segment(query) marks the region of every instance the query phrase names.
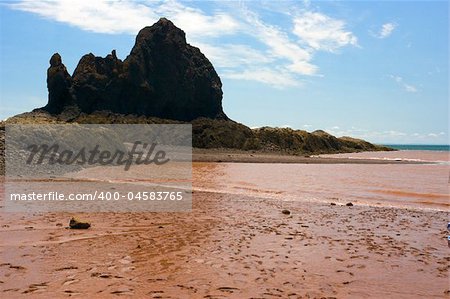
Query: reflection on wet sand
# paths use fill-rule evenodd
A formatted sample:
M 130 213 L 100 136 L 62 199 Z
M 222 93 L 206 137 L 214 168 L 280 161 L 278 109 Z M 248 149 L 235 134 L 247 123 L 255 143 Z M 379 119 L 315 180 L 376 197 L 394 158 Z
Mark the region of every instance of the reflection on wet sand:
M 390 206 L 420 208 L 431 208 L 445 210 L 450 206 L 450 197 L 448 191 L 447 175 L 450 169 L 450 165 L 389 165 L 355 164 L 296 164 L 220 163 L 194 163 L 194 190 L 261 197 L 277 199 L 284 201 L 339 202 L 345 203 L 350 200 L 358 203 L 379 206 Z

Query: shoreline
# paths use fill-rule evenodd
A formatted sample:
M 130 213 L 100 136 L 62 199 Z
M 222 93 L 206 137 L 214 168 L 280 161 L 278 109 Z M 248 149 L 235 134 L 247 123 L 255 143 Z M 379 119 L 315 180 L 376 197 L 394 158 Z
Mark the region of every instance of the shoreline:
M 192 162 L 206 162 L 229 163 L 254 163 L 307 164 L 405 164 L 436 164 L 433 162 L 423 161 L 391 160 L 364 159 L 354 159 L 338 157 L 320 157 L 314 154 L 303 156 L 277 152 L 269 153 L 258 151 L 248 151 L 229 149 L 214 149 L 192 148 Z M 4 152 L 0 145 L 0 176 L 4 176 L 5 172 L 5 167 Z M 334 153 L 337 155 L 346 153 Z M 351 152 L 354 153 L 364 153 L 362 152 Z M 331 154 L 322 154 L 326 156 Z
M 265 153 L 254 151 L 226 150 L 228 149 L 205 149 L 193 148 L 192 153 L 192 162 L 242 163 L 283 163 L 304 164 L 436 164 L 432 162 L 422 161 L 394 160 L 360 159 L 354 159 L 338 157 L 318 157 L 314 155 L 306 156 L 299 156 L 286 153 L 287 154 L 273 153 Z M 335 153 L 339 155 L 343 153 Z

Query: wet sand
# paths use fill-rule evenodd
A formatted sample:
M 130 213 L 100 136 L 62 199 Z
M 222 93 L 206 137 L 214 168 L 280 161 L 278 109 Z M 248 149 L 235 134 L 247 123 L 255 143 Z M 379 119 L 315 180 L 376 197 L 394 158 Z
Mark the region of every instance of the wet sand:
M 0 298 L 68 298 L 112 298 L 119 296 L 138 298 L 408 298 L 446 298 L 450 293 L 448 282 L 450 260 L 445 227 L 448 217 L 447 212 L 377 207 L 335 205 L 294 201 L 284 202 L 277 200 L 194 191 L 193 211 L 189 213 L 95 213 L 85 214 L 53 213 L 29 215 L 16 213 L 0 213 Z M 64 228 L 72 215 L 91 221 L 92 227 L 88 230 L 77 231 Z M 289 209 L 291 215 L 282 214 L 282 209 Z
M 323 156 L 311 155 L 302 156 L 298 155 L 285 154 L 277 152 L 272 153 L 268 152 L 231 150 L 227 149 L 199 149 L 195 148 L 192 153 L 192 162 L 216 162 L 239 163 L 285 163 L 308 164 L 424 164 L 431 163 L 426 161 L 396 160 L 376 160 L 367 158 L 355 159 L 350 159 L 346 156 L 341 157 L 334 155 L 327 155 Z
M 0 298 L 114 298 L 118 296 L 133 298 L 409 298 L 448 298 L 450 294 L 449 278 L 450 260 L 446 226 L 449 219 L 448 210 L 437 210 L 406 207 L 370 206 L 335 193 L 329 195 L 328 202 L 319 201 L 289 200 L 252 194 L 233 194 L 226 192 L 193 191 L 193 212 L 169 213 L 20 213 L 0 212 Z M 340 158 L 316 158 L 233 152 L 207 151 L 194 151 L 194 161 L 302 163 L 332 163 L 393 164 L 407 162 Z M 194 187 L 201 187 L 200 180 L 210 172 L 215 174 L 218 181 L 227 184 L 220 167 L 206 168 L 201 172 L 197 166 L 194 170 Z M 93 224 L 88 230 L 69 230 L 67 226 L 72 215 Z M 354 206 L 344 205 L 353 200 Z M 227 163 L 210 163 L 223 166 Z M 289 215 L 281 212 L 289 209 Z

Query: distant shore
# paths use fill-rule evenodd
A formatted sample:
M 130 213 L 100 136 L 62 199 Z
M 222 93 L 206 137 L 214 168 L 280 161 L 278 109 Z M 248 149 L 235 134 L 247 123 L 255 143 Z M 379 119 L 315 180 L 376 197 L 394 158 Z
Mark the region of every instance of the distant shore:
M 315 155 L 307 156 L 294 155 L 286 153 L 267 153 L 256 151 L 243 151 L 227 149 L 204 149 L 194 148 L 192 154 L 192 162 L 210 162 L 243 163 L 287 163 L 310 164 L 427 164 L 430 162 L 418 161 L 392 160 L 358 159 L 353 159 L 338 157 L 320 157 Z
M 247 151 L 231 149 L 214 149 L 192 148 L 192 162 L 243 163 L 275 163 L 320 164 L 430 164 L 430 162 L 422 161 L 394 160 L 360 159 L 353 159 L 342 157 L 324 157 L 316 155 L 294 155 L 290 153 L 271 152 L 251 151 Z M 4 154 L 3 149 L 0 145 L 0 176 L 5 175 Z

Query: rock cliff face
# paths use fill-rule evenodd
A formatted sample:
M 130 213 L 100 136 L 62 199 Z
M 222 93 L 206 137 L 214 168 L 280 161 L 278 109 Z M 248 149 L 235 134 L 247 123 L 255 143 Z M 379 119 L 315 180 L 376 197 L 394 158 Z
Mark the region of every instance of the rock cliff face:
M 220 79 L 209 60 L 197 48 L 187 44 L 184 32 L 167 19 L 162 18 L 152 26 L 143 28 L 137 36 L 135 44 L 129 56 L 123 61 L 117 58 L 114 50 L 104 58 L 88 54 L 82 57 L 72 76 L 68 74 L 59 54 L 55 54 L 51 57 L 47 81 L 49 93 L 49 103 L 43 108 L 54 115 L 62 112 L 68 107 L 77 107 L 80 112 L 91 113 L 95 111 L 110 111 L 116 113 L 142 115 L 184 121 L 190 121 L 199 117 L 205 117 L 215 119 L 228 119 L 222 108 L 222 85 Z

